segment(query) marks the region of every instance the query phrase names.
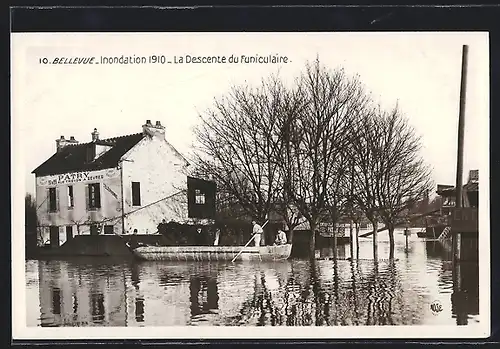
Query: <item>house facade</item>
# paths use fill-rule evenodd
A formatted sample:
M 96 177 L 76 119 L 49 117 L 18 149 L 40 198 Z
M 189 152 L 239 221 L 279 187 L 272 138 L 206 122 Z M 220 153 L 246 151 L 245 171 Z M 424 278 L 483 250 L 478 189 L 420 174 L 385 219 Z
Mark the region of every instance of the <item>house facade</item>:
M 209 224 L 215 215 L 215 184 L 211 182 L 189 177 L 189 162 L 165 139 L 165 129 L 158 120 L 154 126 L 148 119 L 139 133 L 106 139 L 101 139 L 96 128 L 92 134 L 92 140 L 87 143 L 80 143 L 72 137 L 67 141 L 62 135 L 56 142 L 56 153 L 33 171 L 36 177 L 36 189 L 37 213 L 39 224 L 37 236 L 39 245 L 59 246 L 76 235 L 125 234 L 156 234 L 157 226 L 163 219 L 183 224 Z

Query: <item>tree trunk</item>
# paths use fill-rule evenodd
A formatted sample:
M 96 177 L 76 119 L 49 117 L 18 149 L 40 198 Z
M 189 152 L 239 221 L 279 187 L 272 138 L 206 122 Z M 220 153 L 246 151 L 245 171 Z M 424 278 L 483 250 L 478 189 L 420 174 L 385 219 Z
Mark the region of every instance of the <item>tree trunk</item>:
M 374 232 L 373 237 L 373 256 L 376 261 L 378 258 L 378 232 L 377 234 L 378 226 L 378 222 L 375 218 L 374 220 L 370 222 L 372 223 Z
M 293 244 L 294 230 L 292 229 L 290 229 L 288 238 L 288 242 L 289 244 Z
M 337 229 L 336 231 L 335 226 L 334 224 L 333 235 L 333 257 L 335 261 L 337 258 Z
M 356 228 L 356 236 L 355 234 L 356 242 L 356 258 L 359 259 L 359 235 L 360 227 L 359 223 L 356 223 L 355 230 Z
M 315 248 L 316 246 L 315 241 L 316 229 L 316 225 L 312 224 L 310 226 L 311 233 L 310 238 L 309 249 L 310 259 L 315 259 Z
M 350 255 L 351 259 L 355 257 L 353 255 L 354 253 L 354 249 L 353 232 L 353 222 L 354 221 L 350 220 L 349 228 L 350 240 Z
M 389 258 L 390 260 L 394 259 L 394 251 L 395 247 L 394 236 L 394 232 L 395 228 L 394 225 L 390 224 L 388 226 L 389 237 L 390 247 L 389 254 Z

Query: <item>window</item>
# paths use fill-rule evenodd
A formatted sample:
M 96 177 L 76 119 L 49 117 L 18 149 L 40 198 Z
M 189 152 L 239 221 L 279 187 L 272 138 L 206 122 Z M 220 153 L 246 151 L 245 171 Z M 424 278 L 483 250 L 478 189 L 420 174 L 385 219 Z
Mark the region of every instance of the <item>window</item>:
M 68 193 L 67 191 L 68 197 L 68 206 L 69 208 L 73 208 L 74 206 L 73 187 L 74 186 L 68 186 Z
M 49 212 L 56 212 L 57 210 L 57 188 L 49 188 L 48 191 L 49 210 Z
M 104 228 L 104 234 L 114 234 L 114 226 L 112 225 L 105 225 Z
M 88 184 L 88 200 L 89 198 L 88 205 L 89 209 L 96 209 L 101 207 L 100 192 L 100 184 L 98 183 Z
M 196 189 L 195 192 L 195 203 L 198 204 L 205 204 L 205 194 L 198 189 Z
M 138 182 L 132 182 L 132 205 L 135 206 L 141 206 L 140 189 L 140 183 Z

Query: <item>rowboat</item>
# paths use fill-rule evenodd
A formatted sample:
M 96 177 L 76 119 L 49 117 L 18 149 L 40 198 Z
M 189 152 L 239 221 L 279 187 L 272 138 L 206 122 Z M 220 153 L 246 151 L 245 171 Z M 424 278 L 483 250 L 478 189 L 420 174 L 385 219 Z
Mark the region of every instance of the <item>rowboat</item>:
M 283 244 L 285 245 L 265 246 L 256 247 L 252 246 L 245 247 L 241 246 L 141 246 L 133 249 L 133 253 L 138 259 L 152 261 L 230 261 L 237 256 L 236 260 L 239 261 L 243 260 L 248 261 L 268 261 L 285 260 L 289 258 L 291 253 L 292 248 L 292 244 Z

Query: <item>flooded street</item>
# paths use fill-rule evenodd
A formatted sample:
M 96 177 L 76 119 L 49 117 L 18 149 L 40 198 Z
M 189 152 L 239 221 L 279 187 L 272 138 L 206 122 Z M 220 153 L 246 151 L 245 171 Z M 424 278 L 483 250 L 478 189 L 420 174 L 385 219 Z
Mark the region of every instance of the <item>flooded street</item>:
M 83 258 L 54 261 L 30 260 L 26 261 L 27 305 L 27 326 L 168 326 L 172 325 L 251 326 L 275 325 L 284 326 L 409 325 L 448 325 L 465 324 L 472 326 L 478 323 L 478 267 L 476 263 L 461 263 L 461 279 L 464 292 L 454 294 L 452 264 L 446 251 L 439 242 L 426 242 L 416 236 L 416 229 L 409 238 L 407 250 L 403 233 L 399 229 L 396 233 L 395 261 L 388 261 L 389 245 L 386 231 L 379 234 L 379 262 L 373 262 L 371 238 L 360 238 L 359 260 L 349 260 L 350 250 L 349 245 L 339 247 L 339 259 L 336 267 L 332 260 L 321 260 L 311 263 L 307 260 L 291 260 L 272 263 L 221 262 L 204 263 L 142 262 L 104 258 Z

